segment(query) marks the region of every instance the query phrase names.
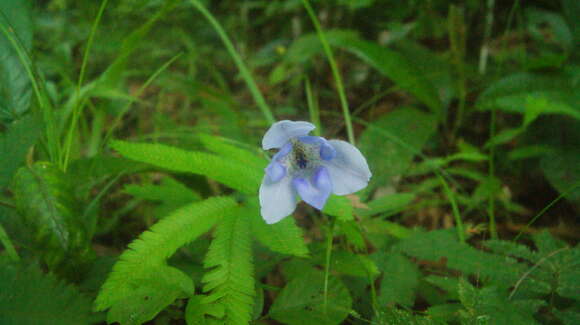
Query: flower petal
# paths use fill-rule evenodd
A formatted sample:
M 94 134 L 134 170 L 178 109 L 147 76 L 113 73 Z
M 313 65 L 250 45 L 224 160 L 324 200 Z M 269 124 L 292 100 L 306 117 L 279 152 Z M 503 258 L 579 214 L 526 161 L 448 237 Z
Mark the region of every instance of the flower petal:
M 280 163 L 276 161 L 272 161 L 265 169 L 265 172 L 267 176 L 268 176 L 270 181 L 274 183 L 280 181 L 286 174 L 286 167 Z
M 323 166 L 327 167 L 329 172 L 333 187 L 333 193 L 339 195 L 344 195 L 356 192 L 366 187 L 371 176 L 372 176 L 366 160 L 357 148 L 347 142 L 339 140 L 328 140 L 337 153 L 333 160 L 322 162 Z
M 265 175 L 262 182 L 259 192 L 259 198 L 261 209 L 261 214 L 266 223 L 271 224 L 275 223 L 292 214 L 296 206 L 296 194 L 291 184 L 291 177 L 285 177 L 277 182 L 272 182 L 267 175 Z
M 327 169 L 324 167 L 319 167 L 310 179 L 306 179 L 301 177 L 294 178 L 292 184 L 300 196 L 305 202 L 318 209 L 321 210 L 324 206 L 332 190 L 332 184 L 330 176 Z
M 292 138 L 306 135 L 316 127 L 308 122 L 300 121 L 296 122 L 294 121 L 284 120 L 275 123 L 271 126 L 264 136 L 262 140 L 262 146 L 264 150 L 282 147 L 285 144 Z

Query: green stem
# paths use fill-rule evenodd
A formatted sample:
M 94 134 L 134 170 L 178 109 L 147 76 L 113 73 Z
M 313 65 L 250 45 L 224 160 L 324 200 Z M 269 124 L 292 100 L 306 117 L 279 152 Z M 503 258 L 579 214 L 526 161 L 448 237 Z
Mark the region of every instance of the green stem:
M 451 190 L 448 184 L 442 176 L 438 172 L 437 174 L 439 179 L 442 184 L 447 197 L 451 204 L 453 213 L 455 220 L 458 235 L 459 239 L 462 243 L 465 243 L 465 238 L 464 227 L 455 196 Z
M 320 117 L 320 112 L 319 108 L 318 103 L 313 95 L 310 81 L 307 77 L 305 83 L 305 87 L 308 107 L 310 118 L 310 120 L 316 127 L 313 132 L 315 136 L 320 136 L 322 132 L 321 128 Z
M 246 83 L 254 99 L 267 121 L 272 124 L 276 121 L 270 109 L 252 76 L 249 70 L 246 66 L 229 38 L 223 28 L 211 13 L 197 0 L 189 0 L 202 14 L 210 23 L 221 39 L 230 55 L 234 61 L 238 68 L 242 77 Z
M 349 108 L 343 84 L 332 50 L 324 33 L 316 16 L 308 0 L 302 0 L 304 6 L 314 26 L 325 53 L 329 62 L 336 85 L 343 113 L 344 121 L 346 125 L 348 139 L 351 144 L 355 145 L 355 140 Z
M 489 226 L 492 239 L 497 239 L 498 237 L 497 229 L 496 225 L 495 206 L 495 194 L 492 190 L 488 199 L 488 206 Z M 488 177 L 491 181 L 495 176 L 495 144 L 492 144 L 490 148 L 489 158 Z M 496 131 L 496 110 L 492 108 L 491 112 L 490 129 L 490 139 L 494 138 Z
M 331 221 L 327 228 L 327 232 L 326 236 L 327 242 L 325 256 L 325 263 L 324 286 L 324 295 L 323 302 L 324 300 L 323 309 L 326 314 L 328 302 L 328 287 L 330 271 L 330 267 L 331 259 L 333 244 L 333 239 L 334 223 Z
M 521 237 L 526 230 L 528 230 L 531 225 L 540 217 L 554 205 L 563 198 L 573 192 L 576 188 L 580 187 L 580 182 L 577 182 L 570 188 L 566 191 L 560 194 L 557 198 L 553 200 L 546 206 L 527 223 L 526 225 L 518 234 L 513 240 L 515 242 Z
M 13 244 L 5 230 L 3 226 L 0 223 L 0 242 L 2 243 L 5 248 L 8 255 L 12 260 L 17 262 L 21 259 L 20 258 L 15 249 Z
M 92 26 L 83 55 L 76 91 L 77 97 L 80 97 L 81 88 L 84 81 L 86 71 L 86 67 L 88 60 L 88 56 L 92 47 L 93 42 L 96 31 L 101 19 L 108 2 L 108 0 L 103 0 Z M 65 150 L 62 164 L 64 172 L 66 170 L 70 159 L 70 155 L 72 144 L 73 135 L 75 131 L 78 120 L 85 102 L 85 100 L 77 101 L 77 104 L 74 108 L 70 126 L 68 129 L 65 146 Z

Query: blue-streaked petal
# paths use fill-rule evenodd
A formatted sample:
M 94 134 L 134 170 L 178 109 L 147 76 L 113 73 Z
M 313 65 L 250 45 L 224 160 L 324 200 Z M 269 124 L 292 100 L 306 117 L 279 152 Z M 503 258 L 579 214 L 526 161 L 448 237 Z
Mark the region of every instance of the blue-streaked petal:
M 282 146 L 280 150 L 273 156 L 272 161 L 279 161 L 283 158 L 290 153 L 293 147 L 291 142 L 287 142 L 286 144 Z
M 262 146 L 264 150 L 279 148 L 283 146 L 292 138 L 306 135 L 316 127 L 312 124 L 304 121 L 294 121 L 285 120 L 274 123 L 264 136 L 262 140 Z
M 272 161 L 265 169 L 266 174 L 269 178 L 271 182 L 275 183 L 281 180 L 286 174 L 286 167 L 280 163 L 276 161 Z
M 356 192 L 366 187 L 371 176 L 372 176 L 366 160 L 357 148 L 347 142 L 339 140 L 328 140 L 336 152 L 336 156 L 331 161 L 322 161 L 323 165 L 328 168 L 333 187 L 333 193 L 339 195 L 344 195 Z
M 331 160 L 335 158 L 336 156 L 336 151 L 334 147 L 327 141 L 326 140 L 321 144 L 320 149 L 320 155 L 321 159 L 326 160 Z
M 328 170 L 324 167 L 319 167 L 310 179 L 298 177 L 293 180 L 292 184 L 300 196 L 305 202 L 318 209 L 322 210 L 332 190 L 332 182 Z
M 294 212 L 296 205 L 296 194 L 292 186 L 292 181 L 290 177 L 285 177 L 277 182 L 272 182 L 267 175 L 263 179 L 259 192 L 259 198 L 261 209 L 261 214 L 266 223 L 271 224 L 276 223 Z
M 325 138 L 317 136 L 303 136 L 298 138 L 298 140 L 306 144 L 319 144 L 320 146 L 319 152 L 320 156 L 323 160 L 330 160 L 334 158 L 336 154 L 335 150 L 329 143 Z

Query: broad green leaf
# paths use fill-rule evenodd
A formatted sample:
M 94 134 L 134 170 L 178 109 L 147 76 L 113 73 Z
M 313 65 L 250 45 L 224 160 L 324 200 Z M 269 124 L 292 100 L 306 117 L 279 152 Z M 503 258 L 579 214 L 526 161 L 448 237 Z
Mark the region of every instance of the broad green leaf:
M 419 281 L 420 273 L 417 266 L 400 254 L 380 253 L 373 257 L 379 268 L 383 273 L 383 277 L 381 283 L 378 300 L 381 306 L 397 304 L 410 307 L 414 304 L 415 294 Z
M 133 279 L 138 282 L 134 287 L 132 292 L 121 300 L 111 308 L 107 315 L 107 322 L 110 323 L 118 322 L 124 325 L 139 325 L 153 319 L 155 316 L 178 298 L 184 298 L 193 295 L 194 291 L 194 285 L 192 279 L 181 271 L 175 268 L 164 265 L 147 266 L 147 273 L 143 274 L 143 278 Z
M 7 186 L 16 170 L 24 164 L 25 156 L 29 149 L 38 139 L 41 133 L 40 120 L 32 114 L 26 116 L 9 124 L 7 129 L 4 133 L 0 134 L 0 154 L 2 154 L 2 158 L 0 161 L 0 188 Z
M 353 208 L 351 202 L 347 197 L 343 196 L 331 195 L 328 199 L 322 211 L 324 213 L 337 218 L 343 221 L 354 220 L 353 213 Z
M 312 271 L 300 277 L 294 279 L 289 282 L 280 293 L 270 309 L 269 315 L 274 319 L 280 322 L 291 325 L 304 325 L 317 324 L 321 325 L 332 324 L 339 324 L 346 318 L 351 308 L 352 300 L 346 287 L 336 278 L 331 275 L 328 285 L 328 293 L 326 307 L 324 303 L 324 275 L 318 271 Z
M 138 294 L 135 290 L 142 284 L 143 280 L 149 278 L 149 268 L 165 266 L 166 260 L 174 254 L 176 250 L 190 242 L 209 230 L 219 219 L 236 211 L 236 202 L 228 197 L 214 197 L 204 201 L 192 203 L 177 210 L 154 225 L 130 244 L 128 249 L 123 252 L 106 281 L 103 285 L 95 302 L 95 308 L 100 311 L 123 304 L 128 297 Z
M 423 77 L 421 71 L 417 69 L 413 61 L 409 60 L 406 56 L 392 49 L 386 48 L 374 43 L 362 40 L 350 40 L 346 42 L 333 42 L 329 40 L 331 44 L 337 46 L 353 53 L 362 60 L 376 69 L 381 73 L 392 80 L 396 85 L 414 95 L 420 101 L 430 108 L 433 113 L 440 113 L 442 104 L 440 98 L 433 84 L 427 79 Z
M 172 171 L 179 172 L 186 172 L 204 175 L 232 188 L 239 190 L 247 194 L 257 194 L 262 175 L 262 171 L 257 170 L 250 168 L 243 164 L 233 162 L 225 158 L 203 152 L 195 151 L 188 151 L 160 144 L 136 143 L 132 143 L 120 141 L 113 141 L 111 146 L 125 157 Z
M 287 61 L 294 64 L 304 64 L 310 61 L 313 56 L 323 52 L 322 46 L 318 37 L 314 32 L 303 36 L 294 41 L 288 50 L 285 59 Z M 359 39 L 359 36 L 354 32 L 350 30 L 325 30 L 325 36 L 330 44 L 345 44 Z
M 31 90 L 30 80 L 25 68 L 22 64 L 13 45 L 4 34 L 0 31 L 0 123 L 4 120 L 15 120 L 29 109 L 32 89 Z M 12 0 L 8 1 L 0 1 L 0 24 L 2 28 L 10 32 L 13 37 L 17 39 L 26 51 L 30 51 L 32 45 L 33 27 L 31 13 L 31 2 L 24 0 Z
M 346 251 L 337 251 L 332 254 L 331 269 L 343 274 L 353 276 L 365 278 L 374 278 L 379 275 L 380 271 L 374 261 L 370 259 L 367 255 L 356 254 Z
M 92 320 L 90 299 L 80 294 L 76 288 L 65 284 L 52 275 L 42 273 L 33 262 L 29 265 L 10 265 L 2 264 L 0 268 L 0 323 L 4 325 L 25 325 L 30 324 L 65 325 L 91 324 Z
M 571 201 L 580 202 L 580 147 L 575 147 L 563 148 L 555 152 L 551 155 L 547 156 L 542 159 L 540 164 L 546 177 L 553 187 L 557 189 L 561 193 L 567 193 L 566 198 Z
M 213 240 L 204 261 L 204 267 L 210 269 L 204 276 L 202 280 L 204 284 L 203 291 L 209 295 L 201 301 L 205 304 L 222 304 L 226 314 L 222 319 L 222 324 L 248 324 L 251 319 L 255 294 L 254 271 L 250 232 L 250 219 L 254 213 L 254 209 L 239 209 L 233 214 L 225 216 L 220 222 L 216 229 Z
M 580 96 L 578 93 L 578 86 L 574 84 L 572 80 L 564 75 L 556 74 L 545 74 L 517 73 L 504 78 L 496 82 L 487 88 L 479 97 L 477 103 L 477 107 L 484 110 L 495 109 L 500 109 L 508 112 L 525 114 L 524 126 L 528 124 L 538 116 L 544 114 L 564 114 L 580 120 Z
M 361 136 L 359 143 L 359 147 L 367 159 L 373 174 L 369 186 L 370 190 L 378 186 L 392 183 L 395 177 L 402 176 L 409 167 L 414 156 L 419 153 L 436 128 L 436 119 L 434 115 L 425 113 L 412 108 L 402 108 L 382 116 L 368 127 Z
M 300 257 L 304 257 L 308 256 L 309 252 L 304 240 L 302 230 L 296 224 L 294 219 L 291 215 L 277 223 L 269 225 L 260 217 L 259 209 L 255 208 L 252 214 L 251 221 L 252 233 L 259 242 L 273 251 L 284 254 L 292 255 Z
M 364 217 L 369 216 L 380 214 L 384 214 L 391 215 L 397 213 L 401 211 L 409 205 L 416 197 L 413 193 L 395 193 L 378 198 L 371 201 L 367 203 L 368 209 L 364 208 L 360 208 L 355 210 L 357 214 Z
M 84 221 L 80 219 L 79 203 L 74 194 L 74 189 L 65 174 L 49 162 L 38 162 L 33 165 L 20 168 L 14 177 L 13 190 L 18 211 L 28 228 L 32 243 L 35 249 L 42 254 L 51 271 L 67 267 L 72 273 L 75 265 L 88 255 L 90 251 Z

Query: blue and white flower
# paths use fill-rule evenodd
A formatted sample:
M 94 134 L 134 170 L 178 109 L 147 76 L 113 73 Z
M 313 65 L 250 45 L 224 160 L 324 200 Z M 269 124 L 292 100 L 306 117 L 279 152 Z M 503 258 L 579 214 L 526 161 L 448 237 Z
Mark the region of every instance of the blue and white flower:
M 259 195 L 262 218 L 270 225 L 293 213 L 296 207 L 298 195 L 307 203 L 319 210 L 323 209 L 330 194 L 344 195 L 356 192 L 366 187 L 371 176 L 369 168 L 365 158 L 356 147 L 344 141 L 338 140 L 327 140 L 321 137 L 307 135 L 316 127 L 309 122 L 284 120 L 274 123 L 263 137 L 262 146 L 264 150 L 279 149 L 265 170 L 265 174 L 260 188 Z

